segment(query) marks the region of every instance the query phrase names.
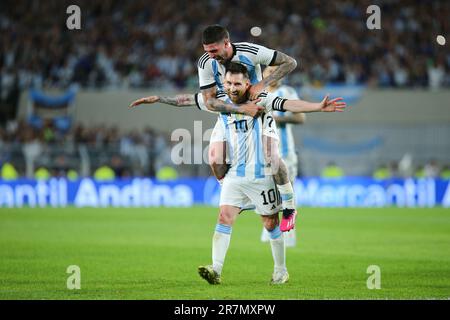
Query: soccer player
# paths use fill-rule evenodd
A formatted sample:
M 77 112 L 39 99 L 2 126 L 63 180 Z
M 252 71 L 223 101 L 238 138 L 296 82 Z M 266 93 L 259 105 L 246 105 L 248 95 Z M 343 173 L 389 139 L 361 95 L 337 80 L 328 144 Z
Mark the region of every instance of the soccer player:
M 274 164 L 271 155 L 273 150 L 278 150 L 278 138 L 276 126 L 271 111 L 312 112 L 323 111 L 327 112 L 342 111 L 345 105 L 341 98 L 330 100 L 326 97 L 319 103 L 311 103 L 300 100 L 290 100 L 281 98 L 271 94 L 260 93 L 258 105 L 264 107 L 265 111 L 261 117 L 257 118 L 233 114 L 221 114 L 221 124 L 226 134 L 230 150 L 231 166 L 224 179 L 220 199 L 220 211 L 213 239 L 212 265 L 198 267 L 200 276 L 212 284 L 219 284 L 221 280 L 221 273 L 230 241 L 233 224 L 241 210 L 242 203 L 249 201 L 256 205 L 256 212 L 261 215 L 264 226 L 270 234 L 270 240 L 274 262 L 274 269 L 271 284 L 281 284 L 288 281 L 289 275 L 286 267 L 285 246 L 283 235 L 279 227 L 278 215 L 280 202 L 277 198 L 276 187 L 272 178 L 272 170 L 266 170 Z M 221 98 L 225 99 L 229 98 L 235 104 L 246 103 L 250 96 L 250 76 L 243 64 L 229 63 L 226 72 L 224 85 L 227 95 L 223 94 Z M 262 148 L 267 149 L 265 158 Z
M 250 116 L 235 114 L 220 114 L 220 125 L 226 137 L 226 142 L 228 146 L 231 165 L 223 181 L 220 199 L 220 207 L 218 219 L 213 238 L 212 259 L 214 264 L 198 267 L 199 275 L 211 284 L 220 284 L 222 271 L 231 236 L 232 227 L 238 215 L 242 210 L 244 203 L 253 203 L 261 216 L 264 227 L 269 231 L 274 265 L 274 270 L 271 281 L 272 284 L 282 284 L 288 281 L 289 275 L 286 267 L 285 244 L 279 225 L 280 200 L 273 177 L 271 166 L 276 166 L 278 151 L 278 136 L 272 110 L 297 112 L 328 112 L 343 111 L 345 104 L 340 97 L 329 101 L 328 95 L 319 103 L 312 103 L 300 100 L 287 100 L 268 93 L 264 92 L 258 95 L 258 105 L 264 108 L 263 114 L 256 118 Z M 230 62 L 227 66 L 224 84 L 225 93 L 219 91 L 217 98 L 239 105 L 244 104 L 249 101 L 250 75 L 245 66 L 239 63 Z M 206 108 L 196 94 L 193 100 L 191 96 L 185 96 L 183 101 L 185 105 L 196 103 L 201 110 Z M 154 96 L 146 98 L 152 102 L 164 101 L 176 101 L 177 98 L 172 98 Z
M 305 120 L 305 115 L 302 113 L 298 113 L 274 111 L 274 118 L 277 125 L 280 138 L 279 148 L 281 156 L 285 163 L 288 169 L 289 179 L 293 187 L 298 173 L 297 166 L 298 162 L 295 147 L 294 137 L 292 131 L 292 126 L 298 124 L 303 124 Z M 267 91 L 274 94 L 279 97 L 294 100 L 299 99 L 295 89 L 287 85 L 283 85 L 281 80 L 273 81 L 268 86 Z M 286 247 L 295 247 L 296 243 L 296 231 L 294 227 L 291 231 L 286 232 L 284 236 Z M 276 69 L 276 67 L 268 66 L 263 70 L 263 77 L 268 78 Z M 261 236 L 261 242 L 269 242 L 270 239 L 269 234 L 265 228 L 263 228 Z
M 255 105 L 258 95 L 273 81 L 279 80 L 297 67 L 297 61 L 284 53 L 251 43 L 244 42 L 238 43 L 231 43 L 229 33 L 224 27 L 217 25 L 207 26 L 203 32 L 202 39 L 203 47 L 206 52 L 200 58 L 198 62 L 198 70 L 201 95 L 196 95 L 200 105 L 204 105 L 210 111 L 256 116 L 263 110 Z M 245 65 L 249 70 L 251 86 L 249 90 L 249 99 L 253 100 L 239 106 L 216 98 L 217 89 L 223 91 L 223 80 L 226 66 L 231 62 L 239 62 Z M 283 214 L 281 226 L 283 232 L 291 230 L 295 225 L 296 209 L 295 209 L 293 188 L 289 179 L 287 167 L 282 160 L 278 166 L 271 169 L 278 170 L 273 174 L 282 198 Z M 219 132 L 221 120 L 219 116 L 212 134 L 209 149 L 209 161 L 213 173 L 220 182 L 225 175 L 228 169 L 223 152 L 226 147 L 225 142 L 220 138 L 224 134 Z M 261 65 L 279 66 L 268 78 L 262 79 Z M 183 100 L 192 98 L 186 95 L 177 97 L 174 101 L 166 101 L 178 105 L 183 105 Z M 132 102 L 131 107 L 149 101 L 145 98 Z

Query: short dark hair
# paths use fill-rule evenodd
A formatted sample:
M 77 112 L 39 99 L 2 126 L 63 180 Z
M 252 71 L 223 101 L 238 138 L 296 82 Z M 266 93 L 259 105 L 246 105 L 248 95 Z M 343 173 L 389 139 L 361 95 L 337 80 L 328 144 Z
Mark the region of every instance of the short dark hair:
M 250 78 L 248 70 L 246 66 L 240 63 L 234 62 L 228 62 L 226 66 L 226 73 L 230 72 L 232 74 L 242 74 L 248 79 Z
M 204 29 L 202 36 L 202 43 L 206 45 L 206 44 L 210 44 L 218 42 L 225 39 L 229 39 L 229 33 L 226 28 L 223 27 L 219 25 L 210 25 Z

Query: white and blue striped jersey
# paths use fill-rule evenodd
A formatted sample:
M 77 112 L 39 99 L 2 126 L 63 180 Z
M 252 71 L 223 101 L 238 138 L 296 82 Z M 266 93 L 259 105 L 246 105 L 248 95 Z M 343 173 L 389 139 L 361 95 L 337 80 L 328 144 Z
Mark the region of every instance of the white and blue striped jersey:
M 251 84 L 254 84 L 262 80 L 262 76 L 261 65 L 272 65 L 276 58 L 276 51 L 260 45 L 246 42 L 241 42 L 237 43 L 232 43 L 233 51 L 233 56 L 230 61 L 242 63 L 247 67 L 250 77 Z M 224 91 L 223 83 L 225 74 L 226 66 L 213 59 L 209 58 L 208 53 L 204 53 L 200 58 L 198 62 L 198 72 L 200 89 L 206 89 L 217 85 L 217 91 Z
M 295 157 L 295 144 L 293 136 L 292 127 L 294 125 L 287 123 L 289 124 L 277 125 L 280 138 L 280 143 L 279 143 L 281 158 L 285 159 L 289 157 Z M 282 85 L 275 91 L 271 93 L 277 96 L 290 100 L 298 100 L 299 98 L 296 90 L 292 87 L 286 85 Z M 293 112 L 285 111 L 287 112 L 274 111 L 274 115 L 278 117 L 290 116 Z
M 225 113 L 219 114 L 219 119 L 222 129 L 215 134 L 223 135 L 223 141 L 227 142 L 229 161 L 231 166 L 227 174 L 232 176 L 243 177 L 263 178 L 269 175 L 272 175 L 272 171 L 264 156 L 263 141 L 263 136 L 271 137 L 275 139 L 279 140 L 276 124 L 273 118 L 272 111 L 276 110 L 283 111 L 283 105 L 286 100 L 269 93 L 263 92 L 258 96 L 262 99 L 257 104 L 265 108 L 266 112 L 258 118 L 244 115 Z M 206 110 L 206 106 L 202 102 L 201 95 L 197 94 L 196 99 L 197 105 L 201 110 Z M 215 96 L 219 99 L 231 103 L 229 98 L 224 92 L 220 92 Z

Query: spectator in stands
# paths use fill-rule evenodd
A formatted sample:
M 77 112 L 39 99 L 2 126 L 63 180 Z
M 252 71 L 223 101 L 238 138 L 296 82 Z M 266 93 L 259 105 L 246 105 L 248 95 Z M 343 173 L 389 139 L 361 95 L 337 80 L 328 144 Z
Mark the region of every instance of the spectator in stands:
M 338 166 L 335 162 L 332 161 L 327 164 L 327 166 L 322 170 L 321 177 L 324 178 L 330 178 L 335 179 L 344 177 L 344 174 L 343 169 Z
M 94 179 L 98 181 L 109 181 L 114 180 L 116 176 L 114 170 L 105 163 L 106 164 L 104 164 L 95 170 L 94 175 Z
M 1 173 L 1 179 L 8 181 L 10 181 L 18 179 L 19 177 L 18 173 L 13 164 L 9 163 L 10 162 L 5 162 L 1 167 L 0 171 Z
M 4 127 L 0 126 L 0 162 L 10 158 L 17 169 L 17 160 L 24 163 L 25 167 L 22 171 L 26 172 L 26 177 L 33 178 L 37 166 L 45 166 L 50 170 L 51 176 L 60 177 L 67 176 L 70 169 L 74 170 L 71 175 L 78 177 L 77 168 L 81 170 L 82 162 L 80 158 L 80 146 L 87 147 L 87 156 L 91 161 L 91 165 L 95 168 L 102 160 L 102 156 L 111 161 L 117 177 L 128 177 L 132 175 L 147 175 L 154 176 L 154 168 L 156 156 L 171 155 L 167 151 L 170 147 L 166 142 L 168 133 L 160 133 L 148 128 L 126 134 L 120 134 L 117 127 L 96 126 L 88 127 L 76 124 L 70 132 L 56 132 L 51 134 L 53 143 L 47 145 L 44 141 L 44 128 L 33 127 L 23 121 L 10 122 Z M 128 140 L 127 153 L 121 156 L 121 141 Z M 11 152 L 14 148 L 21 159 L 11 159 Z M 91 173 L 83 171 L 84 176 Z
M 425 174 L 424 167 L 423 165 L 418 165 L 416 168 L 416 170 L 414 174 L 414 177 L 418 179 L 420 179 L 425 178 Z
M 445 165 L 447 166 L 444 166 L 440 174 L 440 178 L 448 180 L 449 178 L 450 180 L 450 165 Z
M 429 81 L 429 85 L 430 89 L 435 90 L 436 90 L 442 87 L 444 83 L 446 73 L 445 70 L 445 66 L 444 64 L 441 60 L 437 63 L 433 61 L 430 59 L 428 63 L 428 69 L 427 69 Z
M 52 166 L 52 170 L 51 175 L 54 177 L 69 177 L 69 172 L 71 176 L 71 179 L 75 180 L 78 176 L 77 172 L 74 169 L 70 168 L 69 161 L 67 156 L 63 154 L 59 154 L 54 160 L 54 164 Z
M 73 181 L 74 181 L 78 180 L 79 176 L 77 171 L 73 169 L 69 169 L 67 172 L 66 177 L 68 180 Z
M 171 87 L 196 86 L 196 57 L 201 53 L 198 41 L 203 26 L 214 23 L 226 25 L 236 41 L 252 41 L 249 31 L 252 26 L 259 25 L 263 31 L 257 42 L 308 62 L 289 76 L 293 79 L 299 79 L 299 72 L 303 77 L 301 82 L 316 84 L 335 82 L 351 84 L 368 83 L 379 86 L 418 87 L 450 87 L 450 61 L 448 52 L 433 43 L 431 35 L 449 34 L 450 1 L 423 2 L 410 0 L 400 1 L 381 1 L 383 32 L 368 34 L 361 22 L 367 18 L 359 1 L 334 2 L 327 5 L 313 5 L 307 1 L 275 1 L 261 0 L 258 4 L 259 10 L 254 11 L 255 1 L 239 1 L 230 6 L 226 1 L 199 0 L 195 2 L 154 0 L 150 8 L 146 0 L 125 1 L 121 2 L 94 0 L 83 3 L 82 11 L 90 13 L 83 18 L 83 32 L 68 32 L 58 18 L 68 5 L 63 1 L 41 1 L 31 9 L 26 1 L 3 0 L 0 5 L 0 80 L 0 91 L 9 92 L 16 82 L 19 90 L 30 87 L 65 87 L 74 82 L 90 87 L 148 86 Z M 243 12 L 252 12 L 243 19 Z
M 382 164 L 375 170 L 373 174 L 373 178 L 379 180 L 384 180 L 390 178 L 391 176 L 390 170 L 386 164 Z
M 111 159 L 111 169 L 114 171 L 115 177 L 125 177 L 126 169 L 124 165 L 123 159 L 118 155 L 113 155 L 113 157 Z
M 178 177 L 178 173 L 175 168 L 174 168 L 171 166 L 163 166 L 157 171 L 156 178 L 161 181 L 165 181 L 176 180 Z
M 393 178 L 401 178 L 401 175 L 399 169 L 399 165 L 398 161 L 391 161 L 389 166 L 390 176 Z
M 435 178 L 439 176 L 439 173 L 440 169 L 436 160 L 435 159 L 431 159 L 424 167 L 424 176 L 428 178 Z
M 51 175 L 49 170 L 45 167 L 40 166 L 35 172 L 34 176 L 36 180 L 46 180 L 50 179 Z

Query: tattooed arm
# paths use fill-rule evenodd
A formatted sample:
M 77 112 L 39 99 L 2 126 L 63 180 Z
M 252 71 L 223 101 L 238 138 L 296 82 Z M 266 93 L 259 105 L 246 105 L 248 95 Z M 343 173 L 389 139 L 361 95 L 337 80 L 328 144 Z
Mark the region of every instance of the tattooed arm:
M 203 96 L 205 101 L 207 101 L 206 105 L 208 110 L 216 112 L 245 114 L 254 117 L 264 110 L 264 108 L 256 105 L 259 100 L 254 101 L 250 103 L 237 106 L 215 98 L 215 88 L 214 90 L 214 98 L 209 98 L 205 99 L 205 96 Z M 177 95 L 173 97 L 156 96 L 152 96 L 146 97 L 136 100 L 129 105 L 129 108 L 132 108 L 142 104 L 152 104 L 157 102 L 166 104 L 178 107 L 188 107 L 196 105 L 195 96 L 194 94 L 183 94 L 181 95 Z
M 172 105 L 178 107 L 184 107 L 195 106 L 195 102 L 194 95 L 192 94 L 184 94 L 180 95 L 177 95 L 173 97 L 153 96 L 151 96 L 143 98 L 136 100 L 129 105 L 129 109 L 137 106 L 141 104 L 149 104 L 158 103 L 156 102 Z
M 343 112 L 346 107 L 346 102 L 344 102 L 342 97 L 335 98 L 330 100 L 327 94 L 322 101 L 318 103 L 314 103 L 301 100 L 285 100 L 283 104 L 283 110 L 288 111 L 295 113 L 304 112 L 304 113 L 311 112 Z
M 288 169 L 284 161 L 281 157 L 279 153 L 279 147 L 278 140 L 268 136 L 264 135 L 263 136 L 264 156 L 266 160 L 270 165 L 274 180 L 277 185 L 283 185 L 290 182 L 289 177 Z
M 279 51 L 277 51 L 277 55 L 273 65 L 278 67 L 274 72 L 260 82 L 266 87 L 272 82 L 274 81 L 278 81 L 291 72 L 297 67 L 297 63 L 295 59 L 286 54 Z
M 202 90 L 203 99 L 208 110 L 215 112 L 225 113 L 242 114 L 248 115 L 254 117 L 260 114 L 265 108 L 255 105 L 261 100 L 257 100 L 250 103 L 239 105 L 232 104 L 216 98 L 216 88 L 214 87 Z
M 179 107 L 194 106 L 195 106 L 194 94 L 184 94 L 182 95 L 177 95 L 174 97 L 159 97 L 159 98 L 158 102 L 166 104 L 168 104 Z
M 295 69 L 297 66 L 296 60 L 288 55 L 281 52 L 277 50 L 275 61 L 271 65 L 279 67 L 267 77 L 262 80 L 256 84 L 250 87 L 249 91 L 251 100 L 255 99 L 269 84 L 273 82 L 278 81 Z

